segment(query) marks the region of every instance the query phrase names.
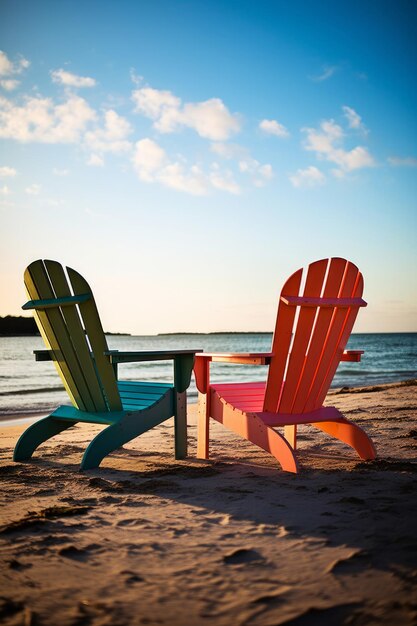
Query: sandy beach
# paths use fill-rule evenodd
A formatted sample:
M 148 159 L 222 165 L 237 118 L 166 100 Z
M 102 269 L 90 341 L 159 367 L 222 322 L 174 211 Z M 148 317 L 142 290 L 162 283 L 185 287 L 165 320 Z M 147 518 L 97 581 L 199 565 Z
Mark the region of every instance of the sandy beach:
M 196 460 L 196 404 L 189 407 L 189 459 L 176 462 L 173 455 L 173 419 L 159 426 L 106 458 L 100 469 L 79 473 L 80 457 L 97 426 L 78 425 L 43 445 L 30 463 L 12 463 L 12 449 L 23 426 L 0 426 L 1 554 L 0 622 L 6 626 L 74 625 L 206 625 L 232 626 L 416 624 L 417 618 L 417 388 L 414 382 L 332 392 L 327 399 L 365 429 L 376 443 L 378 460 L 362 463 L 351 449 L 308 426 L 300 429 L 299 446 L 300 474 L 294 475 L 282 472 L 272 457 L 212 422 L 211 461 Z

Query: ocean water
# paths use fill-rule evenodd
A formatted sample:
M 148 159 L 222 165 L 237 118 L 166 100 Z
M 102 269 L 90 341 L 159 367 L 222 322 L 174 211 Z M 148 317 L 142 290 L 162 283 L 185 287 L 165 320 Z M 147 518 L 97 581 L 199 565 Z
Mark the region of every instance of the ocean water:
M 32 413 L 45 413 L 61 404 L 70 402 L 52 362 L 35 362 L 33 350 L 45 348 L 41 337 L 0 337 L 0 417 L 7 419 L 17 414 Z M 360 363 L 341 363 L 331 387 L 362 386 L 417 378 L 417 333 L 398 333 L 394 334 L 352 334 L 347 348 L 366 350 Z M 268 333 L 240 334 L 205 334 L 153 336 L 107 336 L 109 348 L 124 351 L 186 349 L 199 349 L 209 352 L 264 352 L 270 350 L 272 335 Z M 173 373 L 172 362 L 154 362 L 119 365 L 119 378 L 126 380 L 147 380 L 171 382 Z M 263 366 L 211 364 L 211 380 L 219 382 L 254 381 L 265 380 L 267 367 Z M 197 393 L 193 377 L 188 394 L 190 402 L 196 401 Z

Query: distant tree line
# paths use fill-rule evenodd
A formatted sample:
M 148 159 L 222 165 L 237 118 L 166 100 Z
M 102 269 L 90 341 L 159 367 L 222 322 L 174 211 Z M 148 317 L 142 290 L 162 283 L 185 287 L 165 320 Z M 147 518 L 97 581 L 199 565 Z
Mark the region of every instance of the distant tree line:
M 5 317 L 0 317 L 0 336 L 8 336 L 31 335 L 39 335 L 36 323 L 33 317 L 11 316 L 10 315 Z

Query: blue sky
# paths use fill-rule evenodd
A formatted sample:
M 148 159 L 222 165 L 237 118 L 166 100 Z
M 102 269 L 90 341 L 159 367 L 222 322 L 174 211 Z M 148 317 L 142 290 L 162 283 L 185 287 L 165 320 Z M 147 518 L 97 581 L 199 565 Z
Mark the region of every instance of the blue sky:
M 272 330 L 281 283 L 297 268 L 326 256 L 343 256 L 355 262 L 363 272 L 368 309 L 360 311 L 356 331 L 417 331 L 416 241 L 417 155 L 416 2 L 235 2 L 117 1 L 64 2 L 3 0 L 0 5 L 0 282 L 1 290 L 0 315 L 18 314 L 25 299 L 21 276 L 26 265 L 37 258 L 53 258 L 79 270 L 92 285 L 106 329 L 141 334 L 178 331 Z

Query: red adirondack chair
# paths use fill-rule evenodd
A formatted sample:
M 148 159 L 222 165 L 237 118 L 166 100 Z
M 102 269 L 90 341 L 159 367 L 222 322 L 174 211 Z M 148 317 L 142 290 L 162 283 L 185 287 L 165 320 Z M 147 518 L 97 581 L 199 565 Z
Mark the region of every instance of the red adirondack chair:
M 322 405 L 340 361 L 360 361 L 362 351 L 344 351 L 359 309 L 367 304 L 363 299 L 363 277 L 354 264 L 339 257 L 314 262 L 308 267 L 303 290 L 300 294 L 303 269 L 298 270 L 285 283 L 280 298 L 276 325 L 271 353 L 237 354 L 217 354 L 203 353 L 196 355 L 195 368 L 196 381 L 199 392 L 198 415 L 198 458 L 208 458 L 209 416 L 272 454 L 286 471 L 298 472 L 298 465 L 295 453 L 298 424 L 310 424 L 354 448 L 363 460 L 375 459 L 376 453 L 372 441 L 360 427 L 346 419 L 337 408 Z M 210 384 L 209 367 L 211 362 L 269 365 L 267 382 L 222 384 Z M 284 426 L 284 436 L 274 429 Z

